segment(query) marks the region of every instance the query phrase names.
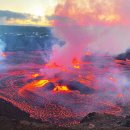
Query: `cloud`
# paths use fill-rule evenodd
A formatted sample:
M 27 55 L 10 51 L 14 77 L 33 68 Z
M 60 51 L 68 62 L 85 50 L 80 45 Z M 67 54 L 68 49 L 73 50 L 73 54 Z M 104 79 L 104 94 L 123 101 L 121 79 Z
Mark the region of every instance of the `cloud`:
M 14 24 L 27 25 L 40 25 L 45 24 L 42 22 L 44 22 L 42 17 L 38 16 L 37 17 L 33 15 L 25 13 L 20 13 L 7 10 L 0 10 L 0 23 L 3 24 L 12 24 L 10 25 Z
M 0 18 L 4 18 L 8 20 L 11 19 L 23 19 L 21 20 L 25 19 L 27 19 L 32 16 L 29 14 L 19 13 L 6 10 L 0 10 Z

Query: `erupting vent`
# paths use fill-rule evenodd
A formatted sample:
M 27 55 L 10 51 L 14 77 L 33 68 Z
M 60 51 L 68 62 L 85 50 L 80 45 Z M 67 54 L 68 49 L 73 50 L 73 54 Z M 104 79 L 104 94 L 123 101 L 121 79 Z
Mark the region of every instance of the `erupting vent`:
M 118 115 L 130 114 L 130 107 L 126 110 L 124 106 L 130 103 L 130 59 L 125 61 L 119 60 L 127 56 L 124 54 L 119 56 L 117 61 L 114 56 L 123 52 L 130 46 L 130 15 L 128 0 L 62 0 L 64 1 L 56 0 L 59 2 L 57 6 L 55 6 L 55 11 L 52 16 L 48 17 L 49 21 L 54 28 L 50 30 L 46 28 L 49 32 L 47 35 L 44 31 L 32 32 L 32 36 L 25 28 L 27 32 L 15 33 L 9 33 L 9 35 L 3 34 L 2 39 L 8 42 L 16 35 L 15 43 L 20 38 L 22 39 L 13 51 L 3 53 L 5 46 L 4 42 L 0 39 L 0 97 L 10 102 L 24 111 L 28 112 L 31 117 L 52 123 L 64 126 L 68 126 L 79 123 L 80 121 L 87 113 L 94 112 L 108 113 Z M 23 22 L 27 22 L 29 24 L 29 19 L 33 19 L 30 25 L 35 22 L 38 23 L 37 18 L 31 15 L 27 15 L 28 19 L 24 18 L 21 18 Z M 19 23 L 19 19 L 13 19 L 10 15 L 8 19 L 4 16 L 2 20 L 10 23 L 14 21 Z M 22 43 L 26 46 L 24 51 L 21 51 L 22 47 Z M 38 18 L 42 24 L 42 17 L 38 17 Z M 10 34 L 11 36 L 10 40 L 6 39 Z M 7 51 L 11 44 L 8 43 Z M 61 42 L 61 37 L 64 41 Z M 129 53 L 127 57 L 130 58 Z M 126 14 L 127 10 L 129 14 Z M 27 42 L 29 38 L 29 44 Z M 39 26 L 37 29 L 40 30 Z M 14 40 L 13 45 L 15 45 Z
M 53 90 L 53 91 L 57 92 L 61 91 L 59 92 L 69 92 L 71 90 L 66 86 L 56 86 Z

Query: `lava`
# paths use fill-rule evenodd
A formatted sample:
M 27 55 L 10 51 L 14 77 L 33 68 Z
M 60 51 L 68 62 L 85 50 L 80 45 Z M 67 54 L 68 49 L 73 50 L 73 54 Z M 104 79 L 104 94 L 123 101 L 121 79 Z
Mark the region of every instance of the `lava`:
M 55 92 L 70 92 L 71 90 L 66 86 L 57 86 L 52 90 Z
M 71 67 L 66 70 L 68 71 L 64 71 L 58 68 L 60 71 L 54 75 L 50 77 L 46 74 L 48 72 L 47 68 L 52 71 L 56 68 L 50 67 L 52 66 L 46 67 L 47 66 L 42 64 L 40 68 L 36 63 L 35 67 L 30 70 L 31 64 L 30 64 L 29 68 L 20 69 L 15 71 L 10 69 L 8 72 L 1 74 L 1 78 L 0 81 L 1 85 L 0 94 L 1 96 L 6 95 L 6 100 L 10 99 L 9 101 L 23 110 L 29 113 L 33 117 L 41 120 L 60 125 L 70 125 L 79 123 L 80 121 L 87 113 L 95 111 L 96 112 L 104 112 L 113 114 L 118 115 L 122 113 L 122 109 L 119 105 L 114 102 L 118 101 L 122 101 L 129 95 L 122 92 L 116 90 L 120 88 L 124 89 L 124 86 L 119 84 L 116 75 L 118 75 L 117 70 L 111 70 L 111 66 L 108 66 L 108 63 L 103 63 L 103 67 L 96 65 L 94 61 L 89 61 L 89 64 L 87 64 L 74 58 L 71 65 L 78 65 L 83 67 L 80 69 L 74 69 Z M 38 70 L 44 68 L 46 73 Z M 114 69 L 115 64 L 117 67 L 117 63 L 111 64 Z M 47 108 L 54 105 L 54 108 Z M 107 77 L 103 75 L 107 73 Z
M 39 88 L 44 87 L 48 82 L 49 84 L 49 80 L 41 80 L 37 81 L 34 81 L 26 85 L 19 90 L 19 94 L 23 94 L 21 93 L 25 90 L 29 90 L 30 91 L 36 88 Z
M 37 73 L 33 74 L 32 73 L 32 77 L 35 78 L 39 76 L 41 76 Z
M 42 87 L 46 84 L 50 82 L 47 80 L 41 80 L 39 81 L 35 83 L 34 82 L 34 87 Z
M 129 20 L 128 13 L 126 16 L 126 10 L 122 9 L 122 4 L 118 4 L 118 0 L 112 1 L 114 0 L 81 0 L 65 0 L 64 2 L 57 5 L 54 14 L 52 17 L 54 25 L 54 31 L 56 35 L 64 40 L 65 44 L 63 45 L 53 42 L 50 48 L 52 55 L 46 54 L 42 63 L 38 64 L 42 59 L 41 53 L 37 54 L 35 52 L 31 53 L 26 52 L 14 53 L 13 59 L 17 63 L 8 65 L 8 63 L 12 63 L 8 57 L 4 55 L 3 50 L 2 53 L 3 57 L 7 58 L 7 62 L 8 68 L 4 73 L 0 72 L 0 96 L 5 98 L 21 109 L 29 113 L 31 117 L 59 125 L 69 125 L 79 123 L 82 118 L 89 112 L 98 112 L 105 113 L 103 112 L 119 115 L 124 115 L 122 107 L 118 104 L 129 104 L 130 100 L 130 81 L 129 83 L 130 76 L 129 61 L 115 60 L 113 56 L 122 52 L 128 47 L 130 33 L 129 32 L 130 28 L 126 26 L 122 26 L 122 24 L 126 25 Z M 119 11 L 124 10 L 122 13 Z M 48 38 L 50 41 L 53 40 Z M 36 57 L 32 56 L 36 55 Z

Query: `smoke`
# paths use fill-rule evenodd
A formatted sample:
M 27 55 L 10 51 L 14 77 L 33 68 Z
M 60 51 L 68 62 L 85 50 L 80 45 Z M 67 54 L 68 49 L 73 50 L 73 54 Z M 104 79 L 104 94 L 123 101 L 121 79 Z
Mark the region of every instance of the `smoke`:
M 4 62 L 6 58 L 6 55 L 4 51 L 5 51 L 6 43 L 0 39 L 0 72 L 6 70 L 7 70 L 7 64 Z
M 95 110 L 99 106 L 98 102 L 96 107 L 96 102 L 105 101 L 111 101 L 115 106 L 117 102 L 121 100 L 122 103 L 126 103 L 128 101 L 129 95 L 128 96 L 130 81 L 129 83 L 127 72 L 125 74 L 121 68 L 113 62 L 113 59 L 107 59 L 107 57 L 98 57 L 99 54 L 108 55 L 113 57 L 114 56 L 124 52 L 130 47 L 130 28 L 129 15 L 130 9 L 129 7 L 130 1 L 128 0 L 76 0 L 65 0 L 63 3 L 63 1 L 57 5 L 54 16 L 48 17 L 54 25 L 54 35 L 60 38 L 66 42 L 63 46 L 54 45 L 51 60 L 52 63 L 55 62 L 59 65 L 69 67 L 72 63 L 73 59 L 77 59 L 78 62 L 85 55 L 87 51 L 91 52 L 95 58 L 91 57 L 90 59 L 91 64 L 84 69 L 78 71 L 72 70 L 68 71 L 73 72 L 79 81 L 79 75 L 84 78 L 88 77 L 91 81 L 90 87 L 99 90 L 96 94 L 97 99 L 94 99 L 93 103 L 94 104 L 90 106 Z M 66 79 L 67 76 L 69 80 L 73 79 L 72 75 L 68 76 L 63 73 L 60 78 Z M 89 86 L 87 79 L 85 79 L 86 86 Z M 57 71 L 53 71 L 51 75 Z M 93 81 L 93 76 L 95 78 Z M 59 71 L 56 72 L 59 73 Z
M 59 124 L 62 122 L 62 125 L 69 122 L 65 119 L 71 118 L 69 121 L 70 125 L 73 121 L 79 121 L 79 118 L 86 116 L 86 113 L 93 112 L 106 112 L 118 114 L 125 114 L 119 105 L 117 105 L 117 102 L 121 102 L 121 106 L 129 102 L 130 97 L 129 92 L 130 80 L 129 70 L 124 70 L 130 68 L 128 67 L 124 68 L 120 65 L 115 63 L 112 56 L 119 54 L 123 52 L 130 47 L 130 42 L 130 29 L 129 16 L 128 12 L 130 11 L 128 7 L 130 1 L 126 0 L 66 0 L 63 2 L 56 6 L 55 15 L 48 18 L 53 21 L 54 27 L 54 35 L 66 42 L 62 44 L 56 40 L 52 39 L 52 43 L 49 45 L 53 45 L 53 50 L 50 63 L 43 65 L 40 69 L 41 78 L 50 82 L 52 84 L 49 86 L 40 84 L 38 87 L 37 84 L 27 84 L 31 76 L 27 77 L 31 70 L 24 70 L 22 74 L 20 69 L 20 73 L 23 77 L 20 81 L 20 78 L 13 78 L 19 80 L 18 84 L 22 82 L 24 85 L 23 97 L 17 98 L 20 86 L 16 87 L 14 92 L 14 86 L 17 86 L 15 81 L 11 80 L 11 84 L 6 77 L 5 79 L 6 83 L 10 83 L 10 89 L 5 89 L 1 90 L 3 95 L 10 99 L 15 100 L 14 104 L 18 106 L 23 110 L 30 113 L 33 117 Z M 65 85 L 69 88 L 68 82 L 72 83 L 72 91 L 67 93 L 61 92 L 54 92 L 53 90 L 55 86 Z M 1 47 L 0 54 L 2 54 L 5 48 L 5 44 L 1 39 L 0 43 Z M 48 45 L 51 38 L 46 40 L 47 45 L 44 43 L 45 48 L 48 50 Z M 71 66 L 73 59 L 76 64 L 77 69 Z M 89 88 L 93 90 L 93 94 L 88 92 Z M 110 56 L 104 56 L 107 52 Z M 80 61 L 80 59 L 86 60 L 86 62 Z M 82 57 L 87 53 L 87 57 Z M 10 76 L 16 76 L 17 72 L 13 75 Z M 55 41 L 58 44 L 54 44 Z M 9 94 L 13 92 L 13 95 Z M 29 64 L 29 69 L 31 66 Z
M 71 63 L 74 57 L 75 58 L 80 59 L 85 53 L 88 50 L 93 52 L 94 53 L 106 54 L 106 53 L 110 55 L 117 55 L 123 52 L 130 47 L 130 39 L 129 14 L 130 9 L 128 5 L 129 5 L 129 1 L 127 0 L 123 1 L 123 0 L 116 1 L 118 0 L 115 0 L 82 0 L 82 2 L 79 0 L 72 1 L 74 0 L 65 0 L 65 1 L 58 4 L 55 10 L 55 15 L 51 17 L 48 18 L 53 21 L 55 28 L 55 34 L 66 42 L 65 46 L 60 47 L 56 45 L 53 49 L 52 59 L 50 59 L 54 62 L 57 62 L 58 64 L 67 65 Z M 65 60 L 60 60 L 63 58 Z
M 6 45 L 5 42 L 3 42 L 0 38 L 0 61 L 2 61 L 4 59 L 6 58 L 2 55 L 5 53 L 3 53 L 5 49 Z

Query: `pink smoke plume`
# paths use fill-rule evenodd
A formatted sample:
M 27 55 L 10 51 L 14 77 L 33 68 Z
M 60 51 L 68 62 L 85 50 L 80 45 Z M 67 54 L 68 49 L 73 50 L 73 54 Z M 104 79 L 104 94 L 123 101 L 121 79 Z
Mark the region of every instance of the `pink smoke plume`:
M 66 44 L 64 46 L 60 47 L 58 45 L 54 46 L 53 51 L 53 53 L 51 61 L 59 64 L 66 65 L 70 64 L 74 58 L 80 59 L 88 50 L 93 52 L 94 53 L 99 53 L 103 54 L 107 53 L 112 55 L 116 55 L 123 52 L 130 47 L 130 39 L 129 34 L 130 36 L 129 17 L 129 10 L 130 12 L 129 6 L 128 6 L 130 2 L 127 0 L 93 0 L 65 0 L 65 1 L 58 4 L 55 10 L 55 15 L 51 17 L 53 20 L 53 24 L 55 28 L 54 30 L 56 35 L 64 40 L 65 40 Z

